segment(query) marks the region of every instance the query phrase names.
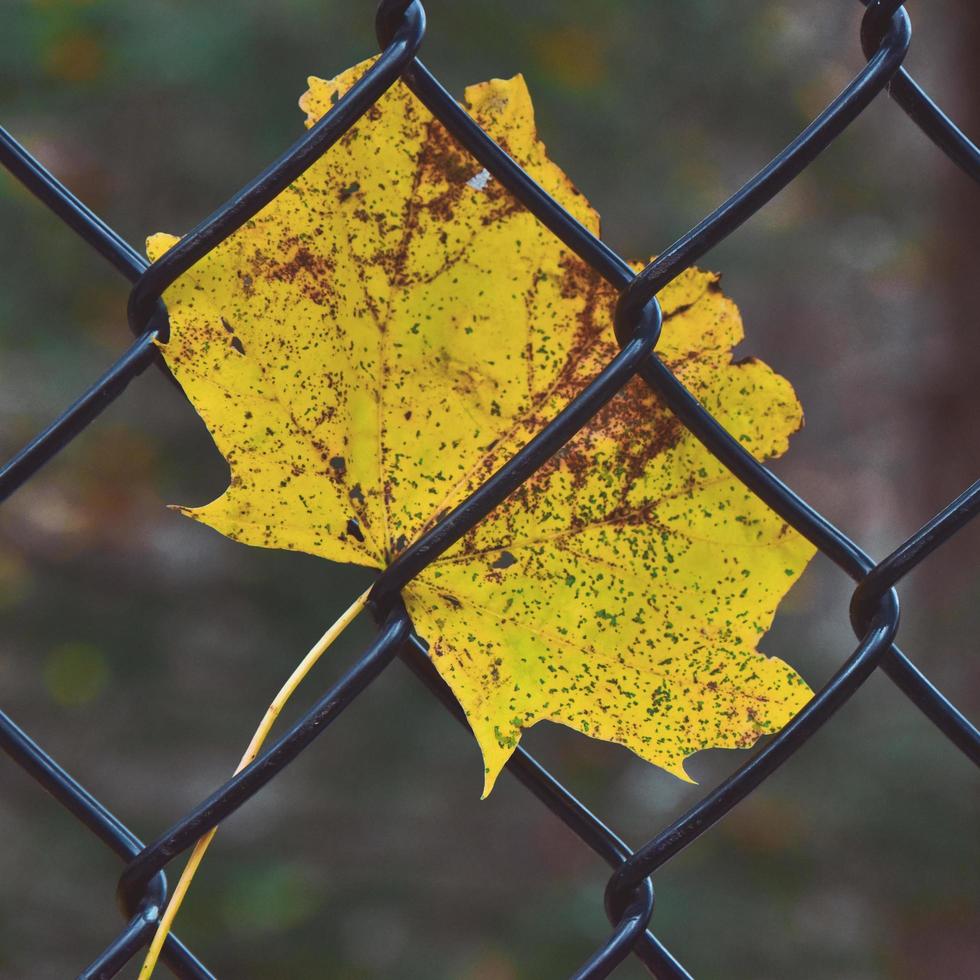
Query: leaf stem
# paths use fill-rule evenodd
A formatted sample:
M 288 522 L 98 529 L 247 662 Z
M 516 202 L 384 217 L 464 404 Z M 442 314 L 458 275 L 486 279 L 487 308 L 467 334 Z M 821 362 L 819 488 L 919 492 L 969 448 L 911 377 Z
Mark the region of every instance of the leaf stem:
M 325 652 L 362 610 L 371 591 L 368 587 L 328 629 L 297 666 L 270 704 L 235 772 L 236 774 L 254 761 L 282 709 L 311 669 Z M 157 927 L 138 976 L 138 980 L 149 980 L 152 974 L 172 924 L 201 862 L 218 829 L 217 825 L 197 841 Z

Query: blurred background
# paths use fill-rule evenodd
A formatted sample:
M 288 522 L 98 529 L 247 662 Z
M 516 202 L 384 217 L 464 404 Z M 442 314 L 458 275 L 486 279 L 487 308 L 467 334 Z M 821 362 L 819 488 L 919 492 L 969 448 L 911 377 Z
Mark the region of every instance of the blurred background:
M 226 469 L 192 408 L 153 370 L 0 510 L 0 705 L 144 839 L 151 839 L 221 783 L 234 767 L 266 703 L 302 653 L 369 579 L 309 557 L 244 548 L 165 509 L 166 502 L 203 503 L 225 488 Z M 451 978 L 505 980 L 565 976 L 608 935 L 601 901 L 607 868 L 509 777 L 481 804 L 481 766 L 475 745 L 397 663 L 296 763 L 223 827 L 178 921 L 180 934 L 221 977 Z M 816 164 L 707 259 L 742 310 L 750 351 L 793 380 L 808 422 L 776 469 L 802 495 L 880 558 L 979 474 L 975 292 L 980 194 L 883 96 Z M 976 773 L 884 676 L 876 676 L 804 750 L 723 822 L 657 874 L 656 932 L 697 977 L 863 980 L 980 977 Z M 504 0 L 491 4 L 429 0 L 425 60 L 454 92 L 487 77 L 526 73 L 548 151 L 600 210 L 608 242 L 630 258 L 654 255 L 726 197 L 803 127 L 861 67 L 858 3 L 755 0 Z M 4 1 L 0 8 L 0 120 L 109 223 L 140 248 L 148 232 L 186 232 L 302 132 L 297 100 L 310 73 L 328 77 L 374 52 L 373 3 L 318 0 Z M 81 392 L 128 343 L 125 282 L 5 175 L 0 175 L 0 451 L 8 457 Z M 119 862 L 3 756 L 0 767 L 0 978 L 62 980 L 90 961 L 122 925 L 113 897 Z M 653 835 L 747 757 L 745 752 L 704 752 L 689 764 L 701 787 L 688 786 L 610 746 L 540 725 L 524 743 L 633 845 Z M 903 584 L 902 647 L 965 712 L 980 718 L 978 527 L 971 527 Z M 980 133 L 980 6 L 937 0 L 920 6 L 908 67 L 974 138 Z M 819 557 L 783 606 L 763 649 L 790 661 L 818 686 L 852 650 L 846 577 Z M 310 704 L 366 643 L 370 628 L 359 622 L 301 691 L 291 714 Z M 630 963 L 617 976 L 642 976 Z

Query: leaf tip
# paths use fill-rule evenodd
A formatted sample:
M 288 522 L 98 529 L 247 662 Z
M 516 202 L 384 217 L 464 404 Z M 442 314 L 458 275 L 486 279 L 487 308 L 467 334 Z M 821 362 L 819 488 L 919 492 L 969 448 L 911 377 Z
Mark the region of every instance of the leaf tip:
M 507 764 L 516 748 L 520 738 L 520 730 L 515 731 L 513 735 L 502 740 L 495 732 L 484 737 L 474 728 L 478 743 L 482 753 L 484 762 L 484 784 L 480 800 L 485 800 L 493 790 L 499 776 Z
M 155 262 L 174 246 L 180 240 L 179 237 L 171 234 L 159 232 L 148 236 L 145 243 L 146 253 L 151 262 Z
M 698 785 L 698 781 L 691 777 L 687 771 L 685 766 L 687 759 L 685 759 L 672 766 L 665 766 L 664 768 L 683 782 L 693 786 Z

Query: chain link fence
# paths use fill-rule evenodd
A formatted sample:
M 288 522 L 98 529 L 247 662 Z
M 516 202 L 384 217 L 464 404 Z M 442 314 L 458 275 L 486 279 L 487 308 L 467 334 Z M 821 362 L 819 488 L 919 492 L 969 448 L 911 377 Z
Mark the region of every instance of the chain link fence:
M 749 454 L 693 397 L 655 355 L 661 319 L 656 293 L 744 223 L 795 178 L 885 90 L 948 159 L 980 181 L 980 152 L 901 67 L 911 39 L 911 23 L 897 0 L 877 0 L 867 6 L 860 31 L 867 64 L 804 131 L 741 189 L 638 273 L 561 208 L 473 122 L 417 57 L 426 26 L 422 3 L 384 0 L 375 21 L 382 53 L 369 71 L 313 129 L 152 265 L 79 200 L 4 130 L 0 129 L 0 162 L 37 198 L 132 283 L 128 316 L 136 340 L 82 396 L 0 470 L 0 500 L 12 494 L 124 392 L 130 382 L 159 361 L 153 340 L 167 335 L 167 315 L 160 296 L 175 279 L 257 212 L 337 141 L 391 84 L 405 84 L 477 160 L 553 233 L 620 291 L 615 327 L 622 351 L 578 398 L 495 475 L 383 572 L 371 592 L 378 630 L 367 650 L 295 725 L 252 763 L 147 846 L 5 714 L 0 713 L 0 747 L 125 863 L 117 893 L 127 921 L 113 942 L 78 974 L 86 979 L 114 977 L 149 942 L 167 898 L 166 867 L 245 803 L 312 743 L 398 657 L 463 726 L 466 719 L 432 666 L 398 598 L 411 578 L 482 519 L 576 432 L 607 400 L 637 373 L 730 471 L 856 582 L 849 614 L 858 644 L 805 708 L 732 775 L 634 852 L 521 747 L 507 766 L 510 773 L 612 868 L 604 900 L 612 932 L 573 977 L 605 978 L 631 954 L 659 979 L 691 976 L 651 930 L 655 872 L 712 827 L 794 754 L 874 672 L 880 670 L 968 759 L 980 765 L 980 734 L 896 645 L 900 605 L 894 586 L 973 517 L 980 506 L 980 482 L 974 484 L 878 564 Z M 176 935 L 168 937 L 162 959 L 177 977 L 207 978 L 214 975 Z

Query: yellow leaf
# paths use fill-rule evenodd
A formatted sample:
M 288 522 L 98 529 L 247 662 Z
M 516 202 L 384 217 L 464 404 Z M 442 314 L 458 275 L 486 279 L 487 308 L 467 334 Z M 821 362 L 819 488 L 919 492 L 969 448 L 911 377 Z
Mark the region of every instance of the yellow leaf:
M 614 357 L 613 290 L 534 219 L 456 143 L 404 87 L 396 84 L 340 142 L 282 194 L 166 290 L 172 333 L 162 352 L 230 464 L 230 486 L 215 502 L 183 512 L 246 544 L 306 551 L 334 561 L 383 568 L 517 451 Z M 782 597 L 811 557 L 813 548 L 730 475 L 636 378 L 576 437 L 485 520 L 410 583 L 403 596 L 417 629 L 431 644 L 431 659 L 462 704 L 484 755 L 487 793 L 526 728 L 544 719 L 620 744 L 684 779 L 683 759 L 705 747 L 743 747 L 780 728 L 811 697 L 793 668 L 756 650 Z M 803 420 L 790 383 L 756 360 L 733 362 L 730 350 L 744 337 L 738 312 L 711 274 L 690 269 L 661 293 L 665 325 L 657 352 L 707 408 L 759 459 L 780 455 Z M 467 88 L 467 109 L 564 207 L 597 233 L 598 217 L 537 140 L 528 90 L 520 76 Z M 366 62 L 330 81 L 312 78 L 301 102 L 311 126 L 366 69 Z M 154 260 L 177 239 L 157 234 L 147 246 Z

